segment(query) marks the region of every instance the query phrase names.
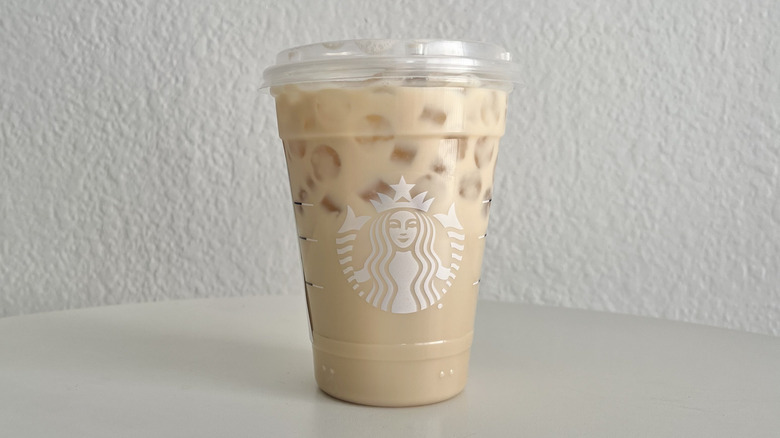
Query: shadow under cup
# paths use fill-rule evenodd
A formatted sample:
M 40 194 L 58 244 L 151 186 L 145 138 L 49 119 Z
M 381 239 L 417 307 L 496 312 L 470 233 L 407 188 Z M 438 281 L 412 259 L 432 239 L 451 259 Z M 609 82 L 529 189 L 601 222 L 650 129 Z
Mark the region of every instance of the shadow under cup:
M 465 84 L 461 81 L 364 80 L 293 83 L 271 87 L 288 169 L 308 305 L 317 384 L 323 391 L 340 399 L 363 404 L 385 406 L 412 406 L 442 401 L 462 392 L 466 382 L 483 253 L 487 229 L 499 140 L 505 129 L 507 89 L 480 84 Z

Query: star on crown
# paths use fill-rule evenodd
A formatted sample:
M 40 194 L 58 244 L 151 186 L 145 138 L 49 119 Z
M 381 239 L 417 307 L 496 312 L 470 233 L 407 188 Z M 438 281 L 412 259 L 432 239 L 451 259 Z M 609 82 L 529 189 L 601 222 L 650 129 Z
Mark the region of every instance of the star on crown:
M 378 213 L 392 209 L 401 208 L 411 208 L 427 212 L 435 198 L 425 200 L 428 191 L 421 193 L 414 197 L 411 196 L 410 191 L 414 188 L 415 184 L 408 184 L 402 175 L 398 184 L 389 185 L 395 192 L 394 198 L 382 193 L 378 193 L 380 201 L 370 200 Z

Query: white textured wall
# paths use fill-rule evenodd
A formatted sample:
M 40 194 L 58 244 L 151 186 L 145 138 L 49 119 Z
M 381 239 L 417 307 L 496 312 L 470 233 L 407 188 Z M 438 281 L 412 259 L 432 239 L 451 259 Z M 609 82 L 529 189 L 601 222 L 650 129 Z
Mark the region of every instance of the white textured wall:
M 278 50 L 303 43 L 355 37 L 448 37 L 495 41 L 513 50 L 525 73 L 526 88 L 512 96 L 509 130 L 501 152 L 482 295 L 487 298 L 588 308 L 679 319 L 780 335 L 780 2 L 772 1 L 456 1 L 149 1 L 3 0 L 0 4 L 0 315 L 139 301 L 210 296 L 303 293 L 281 145 L 277 138 L 271 98 L 257 92 L 262 72 Z

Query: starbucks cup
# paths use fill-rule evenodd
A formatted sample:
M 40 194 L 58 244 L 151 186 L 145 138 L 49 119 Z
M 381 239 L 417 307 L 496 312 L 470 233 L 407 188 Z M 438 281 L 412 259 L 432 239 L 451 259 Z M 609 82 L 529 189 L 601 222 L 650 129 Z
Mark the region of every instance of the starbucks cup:
M 518 73 L 506 50 L 491 44 L 437 40 L 351 40 L 309 45 L 283 51 L 264 73 L 265 84 L 275 99 L 279 130 L 287 163 L 309 315 L 316 381 L 323 391 L 339 399 L 367 405 L 406 406 L 427 404 L 445 400 L 461 392 L 466 384 L 483 255 L 493 194 L 493 178 L 500 137 L 504 134 L 507 96 Z

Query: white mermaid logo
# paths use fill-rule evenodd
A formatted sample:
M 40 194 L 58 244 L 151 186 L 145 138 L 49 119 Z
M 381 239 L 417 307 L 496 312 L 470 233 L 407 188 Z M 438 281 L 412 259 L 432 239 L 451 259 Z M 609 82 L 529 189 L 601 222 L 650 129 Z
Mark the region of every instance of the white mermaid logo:
M 456 216 L 453 203 L 447 214 L 433 214 L 438 224 L 427 214 L 435 198 L 425 199 L 427 191 L 412 197 L 410 193 L 414 186 L 401 177 L 399 183 L 390 186 L 395 192 L 394 198 L 379 192 L 379 201 L 371 200 L 378 215 L 357 217 L 349 206 L 337 240 L 340 263 L 347 266 L 344 271 L 354 290 L 370 304 L 384 311 L 395 313 L 412 313 L 434 306 L 443 296 L 451 285 L 459 266 L 455 262 L 462 259 L 464 235 L 455 230 L 463 229 Z M 371 250 L 364 261 L 355 263 L 352 256 L 354 243 L 364 225 L 370 222 L 367 232 Z M 454 230 L 446 233 L 452 253 L 448 254 L 452 260 L 448 268 L 436 250 L 437 227 Z M 364 231 L 360 236 L 366 238 Z

